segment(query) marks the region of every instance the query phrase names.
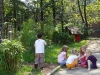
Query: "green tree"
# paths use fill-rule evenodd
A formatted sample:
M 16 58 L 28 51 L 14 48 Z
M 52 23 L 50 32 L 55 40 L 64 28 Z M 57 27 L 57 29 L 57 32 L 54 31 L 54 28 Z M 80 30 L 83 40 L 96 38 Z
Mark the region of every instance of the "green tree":
M 27 7 L 25 3 L 22 2 L 20 0 L 4 0 L 5 19 L 6 19 L 6 22 L 12 22 L 13 23 L 15 29 L 18 29 L 18 24 L 23 22 L 20 22 L 20 20 L 22 21 L 22 20 L 25 20 L 25 17 L 26 19 L 28 18 L 26 16 L 29 15 L 27 14 L 28 13 L 27 11 L 29 10 L 27 10 L 28 9 L 28 6 Z M 21 19 L 22 19 L 22 20 Z

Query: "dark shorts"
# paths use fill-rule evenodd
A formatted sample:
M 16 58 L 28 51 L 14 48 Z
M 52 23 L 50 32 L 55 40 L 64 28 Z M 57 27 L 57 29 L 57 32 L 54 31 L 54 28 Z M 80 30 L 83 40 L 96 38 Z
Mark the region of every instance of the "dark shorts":
M 99 67 L 94 67 L 92 63 L 90 67 L 92 68 L 90 69 L 97 69 Z
M 92 69 L 94 68 L 92 63 L 90 66 Z

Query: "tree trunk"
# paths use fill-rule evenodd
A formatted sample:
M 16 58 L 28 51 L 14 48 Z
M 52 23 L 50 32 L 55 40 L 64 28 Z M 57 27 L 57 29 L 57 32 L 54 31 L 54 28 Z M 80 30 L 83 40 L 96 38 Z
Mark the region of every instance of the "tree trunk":
M 1 28 L 1 39 L 4 39 L 4 21 L 5 23 L 4 18 L 4 5 L 3 0 L 0 0 L 0 15 L 2 27 Z
M 61 2 L 61 22 L 62 28 L 62 32 L 64 32 L 64 28 L 63 30 L 64 25 L 63 22 L 64 24 L 63 19 L 63 15 L 64 9 L 63 4 L 63 0 Z
M 40 4 L 41 14 L 41 31 L 43 32 L 44 27 L 43 22 L 43 0 L 40 0 Z
M 84 13 L 82 16 L 82 12 L 80 6 L 80 0 L 77 0 L 78 4 L 78 6 L 80 14 L 82 21 L 82 22 L 84 25 L 84 35 L 87 36 L 88 36 L 88 26 L 87 19 L 86 14 L 87 16 L 86 11 L 86 0 L 82 0 L 84 1 L 84 6 L 83 4 L 84 10 L 83 9 Z
M 82 23 L 85 23 L 84 18 L 82 14 L 82 12 L 80 6 L 80 1 L 78 0 L 78 6 L 80 14 L 82 21 Z
M 55 11 L 55 2 L 56 1 L 52 0 L 52 5 L 53 17 L 53 21 L 55 27 L 55 16 L 56 18 Z
M 41 21 L 43 21 L 43 0 L 40 0 L 40 4 L 41 14 Z
M 85 28 L 84 26 L 85 30 L 85 35 L 88 36 L 88 24 L 87 19 L 86 6 L 86 0 L 84 0 L 84 14 L 85 24 Z
M 36 6 L 35 17 L 35 21 L 38 22 L 38 11 L 39 13 L 38 8 L 38 0 L 37 1 Z
M 14 30 L 14 37 L 16 34 L 17 26 L 16 23 L 16 19 L 17 21 L 16 16 L 16 0 L 13 0 L 13 18 Z

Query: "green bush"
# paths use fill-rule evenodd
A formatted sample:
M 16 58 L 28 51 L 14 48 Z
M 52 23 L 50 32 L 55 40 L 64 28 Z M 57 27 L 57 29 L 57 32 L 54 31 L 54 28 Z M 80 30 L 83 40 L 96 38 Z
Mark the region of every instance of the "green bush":
M 75 42 L 74 37 L 74 35 L 69 35 L 69 43 Z
M 61 24 L 59 24 L 55 27 L 55 31 L 53 33 L 53 37 L 52 38 L 53 42 L 57 44 L 57 43 L 66 44 L 73 42 L 74 42 L 74 38 L 71 34 L 70 36 L 69 33 L 64 30 L 62 33 L 62 28 Z
M 25 48 L 29 50 L 32 50 L 34 46 L 33 47 L 34 43 L 35 39 L 36 41 L 36 28 L 34 27 L 35 23 L 31 18 L 28 20 L 28 21 L 23 23 L 22 28 L 21 37 L 21 41 Z
M 39 34 L 41 32 L 43 35 L 43 39 L 47 41 L 46 42 L 48 43 L 49 46 L 52 42 L 51 38 L 52 40 L 52 36 L 54 31 L 54 25 L 50 22 L 52 21 L 47 21 L 46 23 L 44 22 L 37 22 L 39 23 L 35 22 L 31 17 L 28 21 L 24 22 L 23 22 L 22 26 L 21 39 L 21 40 L 23 44 L 27 50 L 34 50 L 34 43 L 37 38 L 36 36 L 38 32 Z M 41 27 L 42 25 L 43 27 L 42 28 L 44 29 L 41 29 Z
M 56 30 L 53 34 L 52 41 L 53 39 L 53 42 L 57 44 L 58 42 L 59 44 L 59 34 Z
M 35 52 L 34 50 L 26 50 L 23 54 L 23 58 L 24 62 L 26 62 L 30 63 L 34 62 Z
M 59 38 L 60 43 L 64 44 L 69 43 L 68 39 L 69 41 L 69 36 L 67 32 L 62 32 L 58 35 L 60 35 Z
M 22 45 L 21 42 L 20 42 L 16 40 L 10 40 L 12 41 L 5 39 L 4 39 L 0 45 L 0 56 L 2 60 L 1 64 L 3 65 L 1 65 L 3 69 L 4 69 L 10 73 L 17 71 L 19 67 L 19 64 L 22 58 L 22 54 L 24 51 L 25 50 Z
M 65 44 L 69 43 L 74 42 L 74 36 L 70 35 L 66 32 L 61 32 L 59 33 L 55 31 L 53 35 L 53 42 L 58 43 Z
M 51 45 L 53 43 L 52 40 L 54 30 L 54 26 L 50 25 L 44 25 L 45 27 L 43 34 L 43 39 L 48 43 L 46 44 Z

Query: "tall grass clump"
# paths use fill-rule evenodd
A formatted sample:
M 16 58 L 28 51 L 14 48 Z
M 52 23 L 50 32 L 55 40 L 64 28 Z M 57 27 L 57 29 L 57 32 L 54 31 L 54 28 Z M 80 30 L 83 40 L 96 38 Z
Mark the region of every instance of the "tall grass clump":
M 21 60 L 22 58 L 22 54 L 24 51 L 25 50 L 20 41 L 15 40 L 11 40 L 11 41 L 7 39 L 4 39 L 0 45 L 0 56 L 2 60 L 1 65 L 0 67 L 6 71 L 10 74 L 12 74 L 12 73 L 17 71 L 19 69 Z

